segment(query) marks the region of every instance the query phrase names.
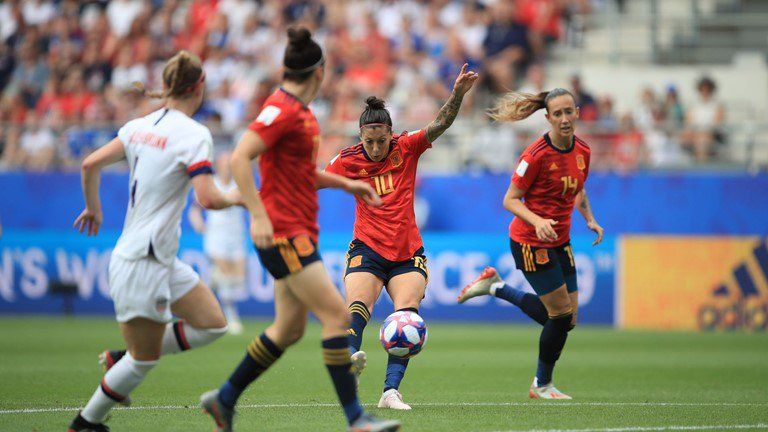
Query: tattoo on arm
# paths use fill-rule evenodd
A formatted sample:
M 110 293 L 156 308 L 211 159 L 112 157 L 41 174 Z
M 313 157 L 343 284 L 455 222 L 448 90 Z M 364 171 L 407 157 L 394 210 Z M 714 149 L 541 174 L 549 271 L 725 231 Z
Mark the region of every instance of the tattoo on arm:
M 432 142 L 444 133 L 451 125 L 457 116 L 459 112 L 463 98 L 463 96 L 458 96 L 452 92 L 449 98 L 440 110 L 435 120 L 428 125 L 426 129 L 426 136 L 428 141 Z

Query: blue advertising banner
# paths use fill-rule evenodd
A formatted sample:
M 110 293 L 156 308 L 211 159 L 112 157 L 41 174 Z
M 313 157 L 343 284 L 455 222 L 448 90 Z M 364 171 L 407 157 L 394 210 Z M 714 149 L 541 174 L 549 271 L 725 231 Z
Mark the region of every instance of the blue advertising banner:
M 98 237 L 87 237 L 74 232 L 52 231 L 26 231 L 10 230 L 0 240 L 0 313 L 61 313 L 64 307 L 64 298 L 49 293 L 50 284 L 57 281 L 77 284 L 77 294 L 71 303 L 75 314 L 113 314 L 112 304 L 109 298 L 108 267 L 111 250 L 119 236 L 116 231 L 102 232 Z M 426 234 L 424 238 L 427 251 L 430 280 L 421 311 L 426 319 L 449 320 L 528 322 L 528 318 L 515 307 L 503 301 L 488 297 L 476 298 L 464 305 L 456 305 L 456 298 L 462 287 L 474 279 L 485 266 L 494 265 L 508 283 L 515 287 L 530 290 L 521 273 L 515 270 L 514 261 L 508 249 L 508 239 L 503 235 L 467 234 Z M 599 247 L 591 247 L 592 236 L 576 236 L 573 240 L 580 290 L 580 323 L 614 324 L 615 237 L 607 237 Z M 255 254 L 249 254 L 247 286 L 239 295 L 242 314 L 254 316 L 271 316 L 273 309 L 272 280 L 260 264 Z M 320 246 L 326 267 L 337 286 L 341 287 L 349 234 L 322 234 Z M 179 257 L 196 268 L 205 281 L 210 279 L 210 266 L 202 251 L 200 237 L 186 234 L 182 239 Z M 374 317 L 383 318 L 393 310 L 388 296 L 383 294 L 374 312 Z
M 586 185 L 592 206 L 600 222 L 610 233 L 639 234 L 768 235 L 768 174 L 726 173 L 715 172 L 697 173 L 653 173 L 622 174 L 593 173 Z M 501 203 L 510 181 L 507 175 L 466 175 L 422 175 L 417 193 L 429 211 L 423 231 L 470 234 L 481 233 L 503 233 L 512 217 L 503 207 Z M 67 230 L 84 206 L 78 173 L 0 173 L 0 219 L 5 230 Z M 104 172 L 101 184 L 101 195 L 105 230 L 121 230 L 128 199 L 128 173 Z M 339 191 L 324 190 L 319 192 L 320 206 L 319 222 L 323 233 L 350 231 L 354 218 L 354 203 L 351 197 Z M 575 235 L 590 234 L 582 220 L 576 216 L 572 229 Z M 721 217 L 724 208 L 729 209 L 728 218 Z M 189 229 L 187 219 L 183 218 L 183 229 Z

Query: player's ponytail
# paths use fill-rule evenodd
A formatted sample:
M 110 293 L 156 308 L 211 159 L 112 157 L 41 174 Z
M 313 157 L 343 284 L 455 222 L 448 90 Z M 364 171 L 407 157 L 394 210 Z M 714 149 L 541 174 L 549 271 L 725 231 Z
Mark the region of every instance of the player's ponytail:
M 573 97 L 572 93 L 565 89 L 561 88 L 556 89 L 535 94 L 516 92 L 509 92 L 498 99 L 494 107 L 488 111 L 488 115 L 494 120 L 499 121 L 507 121 L 512 122 L 522 120 L 528 117 L 538 110 L 547 108 L 548 102 L 556 97 L 564 95 L 570 95 Z
M 385 101 L 375 96 L 369 96 L 366 100 L 366 107 L 359 119 L 359 127 L 361 128 L 367 125 L 384 125 L 392 127 L 392 122 L 390 114 L 385 105 Z
M 193 95 L 197 85 L 203 82 L 205 78 L 202 63 L 198 57 L 185 50 L 181 50 L 166 63 L 163 72 L 164 91 L 151 91 L 146 89 L 143 83 L 137 82 L 133 82 L 134 90 L 143 96 L 154 98 L 164 98 L 169 97 L 178 99 L 182 99 Z

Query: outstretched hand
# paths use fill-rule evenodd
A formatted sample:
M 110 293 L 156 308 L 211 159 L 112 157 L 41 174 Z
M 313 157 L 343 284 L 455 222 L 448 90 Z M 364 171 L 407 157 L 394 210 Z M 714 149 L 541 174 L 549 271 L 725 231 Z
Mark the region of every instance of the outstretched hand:
M 468 64 L 464 63 L 460 72 L 455 82 L 453 91 L 458 95 L 462 96 L 468 92 L 472 87 L 474 83 L 479 77 L 478 73 L 471 71 L 467 72 Z

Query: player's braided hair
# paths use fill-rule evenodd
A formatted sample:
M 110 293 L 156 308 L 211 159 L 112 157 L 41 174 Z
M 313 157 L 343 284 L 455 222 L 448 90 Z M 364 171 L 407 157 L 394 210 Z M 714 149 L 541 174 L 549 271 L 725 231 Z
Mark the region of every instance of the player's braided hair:
M 549 102 L 556 97 L 564 95 L 574 96 L 571 92 L 562 88 L 557 88 L 551 91 L 534 94 L 515 92 L 509 92 L 498 99 L 494 107 L 488 111 L 488 115 L 494 120 L 499 121 L 508 121 L 512 122 L 522 120 L 528 117 L 540 109 L 546 109 Z
M 388 125 L 391 129 L 392 125 L 392 120 L 389 112 L 385 107 L 385 101 L 375 96 L 369 96 L 366 100 L 366 108 L 361 115 L 359 121 L 359 128 L 369 124 Z
M 163 71 L 163 75 L 164 91 L 151 91 L 146 89 L 143 83 L 135 82 L 134 86 L 137 91 L 144 96 L 155 98 L 164 98 L 169 97 L 179 99 L 190 97 L 193 93 L 196 86 L 203 81 L 205 77 L 201 61 L 197 56 L 192 54 L 185 50 L 181 50 L 170 59 L 166 64 Z

